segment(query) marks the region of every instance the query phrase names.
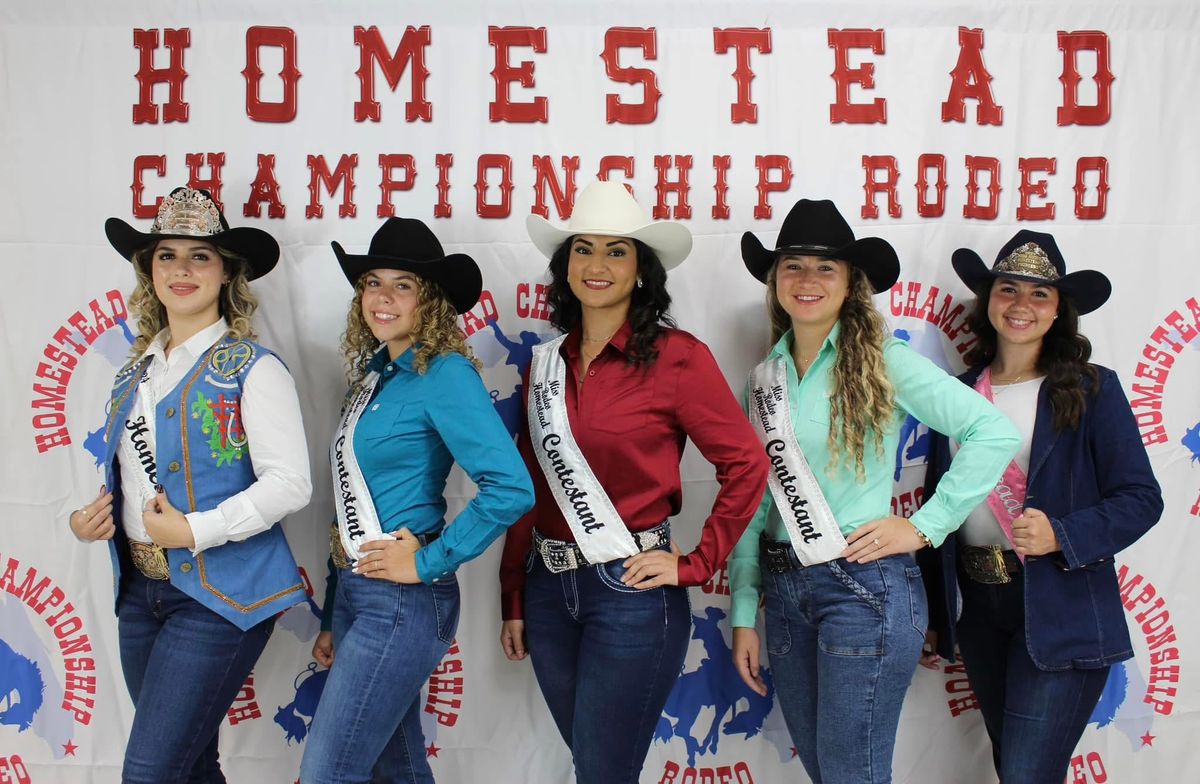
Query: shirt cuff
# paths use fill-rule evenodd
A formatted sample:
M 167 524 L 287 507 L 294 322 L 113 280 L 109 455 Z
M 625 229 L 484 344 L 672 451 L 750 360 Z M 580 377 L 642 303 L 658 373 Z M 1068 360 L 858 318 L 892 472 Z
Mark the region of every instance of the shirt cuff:
M 689 554 L 678 557 L 677 572 L 677 583 L 679 587 L 691 587 L 703 585 L 711 576 L 704 574 L 703 564 Z
M 501 612 L 503 621 L 516 620 L 523 620 L 523 591 L 502 592 L 501 597 Z
M 452 573 L 448 560 L 444 554 L 444 548 L 437 547 L 436 542 L 417 551 L 415 558 L 415 563 L 418 576 L 422 583 L 431 584 Z
M 191 550 L 192 554 L 196 555 L 203 551 L 223 544 L 228 541 L 226 521 L 219 508 L 207 511 L 189 513 L 185 516 L 191 528 L 194 540 L 194 546 Z

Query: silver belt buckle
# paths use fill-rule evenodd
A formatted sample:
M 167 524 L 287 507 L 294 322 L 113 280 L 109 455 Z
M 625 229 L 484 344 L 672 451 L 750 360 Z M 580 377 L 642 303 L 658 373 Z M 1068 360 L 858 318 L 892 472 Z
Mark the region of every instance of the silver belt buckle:
M 548 571 L 557 574 L 577 567 L 573 552 L 568 548 L 557 546 L 549 539 L 540 539 L 537 543 L 537 548 Z

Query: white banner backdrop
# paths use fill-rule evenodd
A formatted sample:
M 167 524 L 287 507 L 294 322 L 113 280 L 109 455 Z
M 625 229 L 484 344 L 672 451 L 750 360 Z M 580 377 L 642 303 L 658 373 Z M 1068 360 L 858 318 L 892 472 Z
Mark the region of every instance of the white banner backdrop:
M 1118 558 L 1137 657 L 1118 667 L 1072 762 L 1069 782 L 1200 780 L 1192 607 L 1200 582 L 1191 566 L 1200 511 L 1200 276 L 1194 76 L 1200 69 L 1200 24 L 1193 2 L 1025 4 L 924 2 L 668 3 L 325 3 L 258 0 L 207 5 L 129 0 L 92 4 L 26 0 L 0 6 L 0 241 L 4 260 L 0 563 L 0 782 L 116 782 L 132 711 L 120 674 L 106 548 L 75 542 L 66 515 L 98 492 L 104 400 L 133 337 L 124 306 L 133 274 L 103 238 L 105 217 L 152 217 L 155 199 L 188 181 L 217 191 L 231 222 L 270 230 L 284 249 L 279 269 L 257 284 L 260 337 L 286 360 L 300 389 L 316 487 L 311 505 L 283 523 L 314 597 L 286 614 L 222 728 L 222 756 L 229 781 L 293 782 L 324 675 L 312 662 L 332 503 L 325 452 L 344 385 L 337 347 L 350 294 L 328 242 L 362 250 L 388 210 L 426 220 L 450 250 L 472 253 L 485 273 L 484 299 L 463 321 L 501 415 L 514 427 L 522 365 L 550 330 L 543 293 L 545 262 L 527 240 L 522 223 L 532 208 L 563 219 L 575 192 L 600 171 L 629 183 L 642 204 L 686 222 L 697 237 L 692 257 L 670 277 L 676 319 L 710 345 L 736 390 L 767 346 L 762 287 L 744 272 L 737 243 L 747 228 L 770 242 L 797 197 L 833 198 L 860 235 L 883 235 L 900 251 L 902 279 L 877 301 L 898 334 L 954 372 L 972 338 L 963 321 L 969 295 L 948 266 L 953 249 L 970 245 L 988 259 L 1018 227 L 1054 232 L 1072 268 L 1100 268 L 1115 282 L 1113 300 L 1083 322 L 1098 361 L 1117 370 L 1132 401 L 1167 501 L 1162 523 Z M 460 572 L 465 606 L 456 644 L 431 679 L 424 714 L 428 757 L 440 782 L 569 782 L 570 762 L 525 663 L 508 663 L 498 651 L 498 545 Z M 807 781 L 774 704 L 743 689 L 730 666 L 725 571 L 692 593 L 695 641 L 642 773 L 645 784 Z M 897 782 L 992 782 L 986 736 L 962 668 L 917 672 L 902 716 L 895 761 Z M 673 530 L 684 549 L 691 547 L 715 490 L 710 467 L 691 450 L 683 463 L 687 497 Z M 912 423 L 897 458 L 897 514 L 919 505 L 926 431 Z M 474 490 L 458 472 L 448 487 L 452 514 Z

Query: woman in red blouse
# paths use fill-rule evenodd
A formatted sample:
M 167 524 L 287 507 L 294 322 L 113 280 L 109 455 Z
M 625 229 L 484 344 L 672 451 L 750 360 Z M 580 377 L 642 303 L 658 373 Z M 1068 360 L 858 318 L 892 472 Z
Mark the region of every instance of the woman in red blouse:
M 531 215 L 526 224 L 536 246 L 550 258 L 552 322 L 566 335 L 537 347 L 526 384 L 526 426 L 519 434 L 519 445 L 534 481 L 537 503 L 507 534 L 501 570 L 503 628 L 500 641 L 509 660 L 531 657 L 539 686 L 572 756 L 578 784 L 637 782 L 657 721 L 683 665 L 692 628 L 686 587 L 704 584 L 725 559 L 756 510 L 766 484 L 767 464 L 757 439 L 706 345 L 677 328 L 667 312 L 666 270 L 680 264 L 691 249 L 690 232 L 678 223 L 650 223 L 622 184 L 595 181 L 581 193 L 566 229 Z M 695 550 L 684 556 L 671 545 L 667 518 L 681 511 L 682 492 L 679 465 L 688 437 L 715 467 L 720 489 Z

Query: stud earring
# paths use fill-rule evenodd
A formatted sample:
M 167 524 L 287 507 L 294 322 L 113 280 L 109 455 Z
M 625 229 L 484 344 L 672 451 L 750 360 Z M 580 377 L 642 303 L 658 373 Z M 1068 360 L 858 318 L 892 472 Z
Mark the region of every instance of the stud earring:
M 636 284 L 637 288 L 642 288 L 644 287 L 644 283 L 641 277 L 637 276 Z

